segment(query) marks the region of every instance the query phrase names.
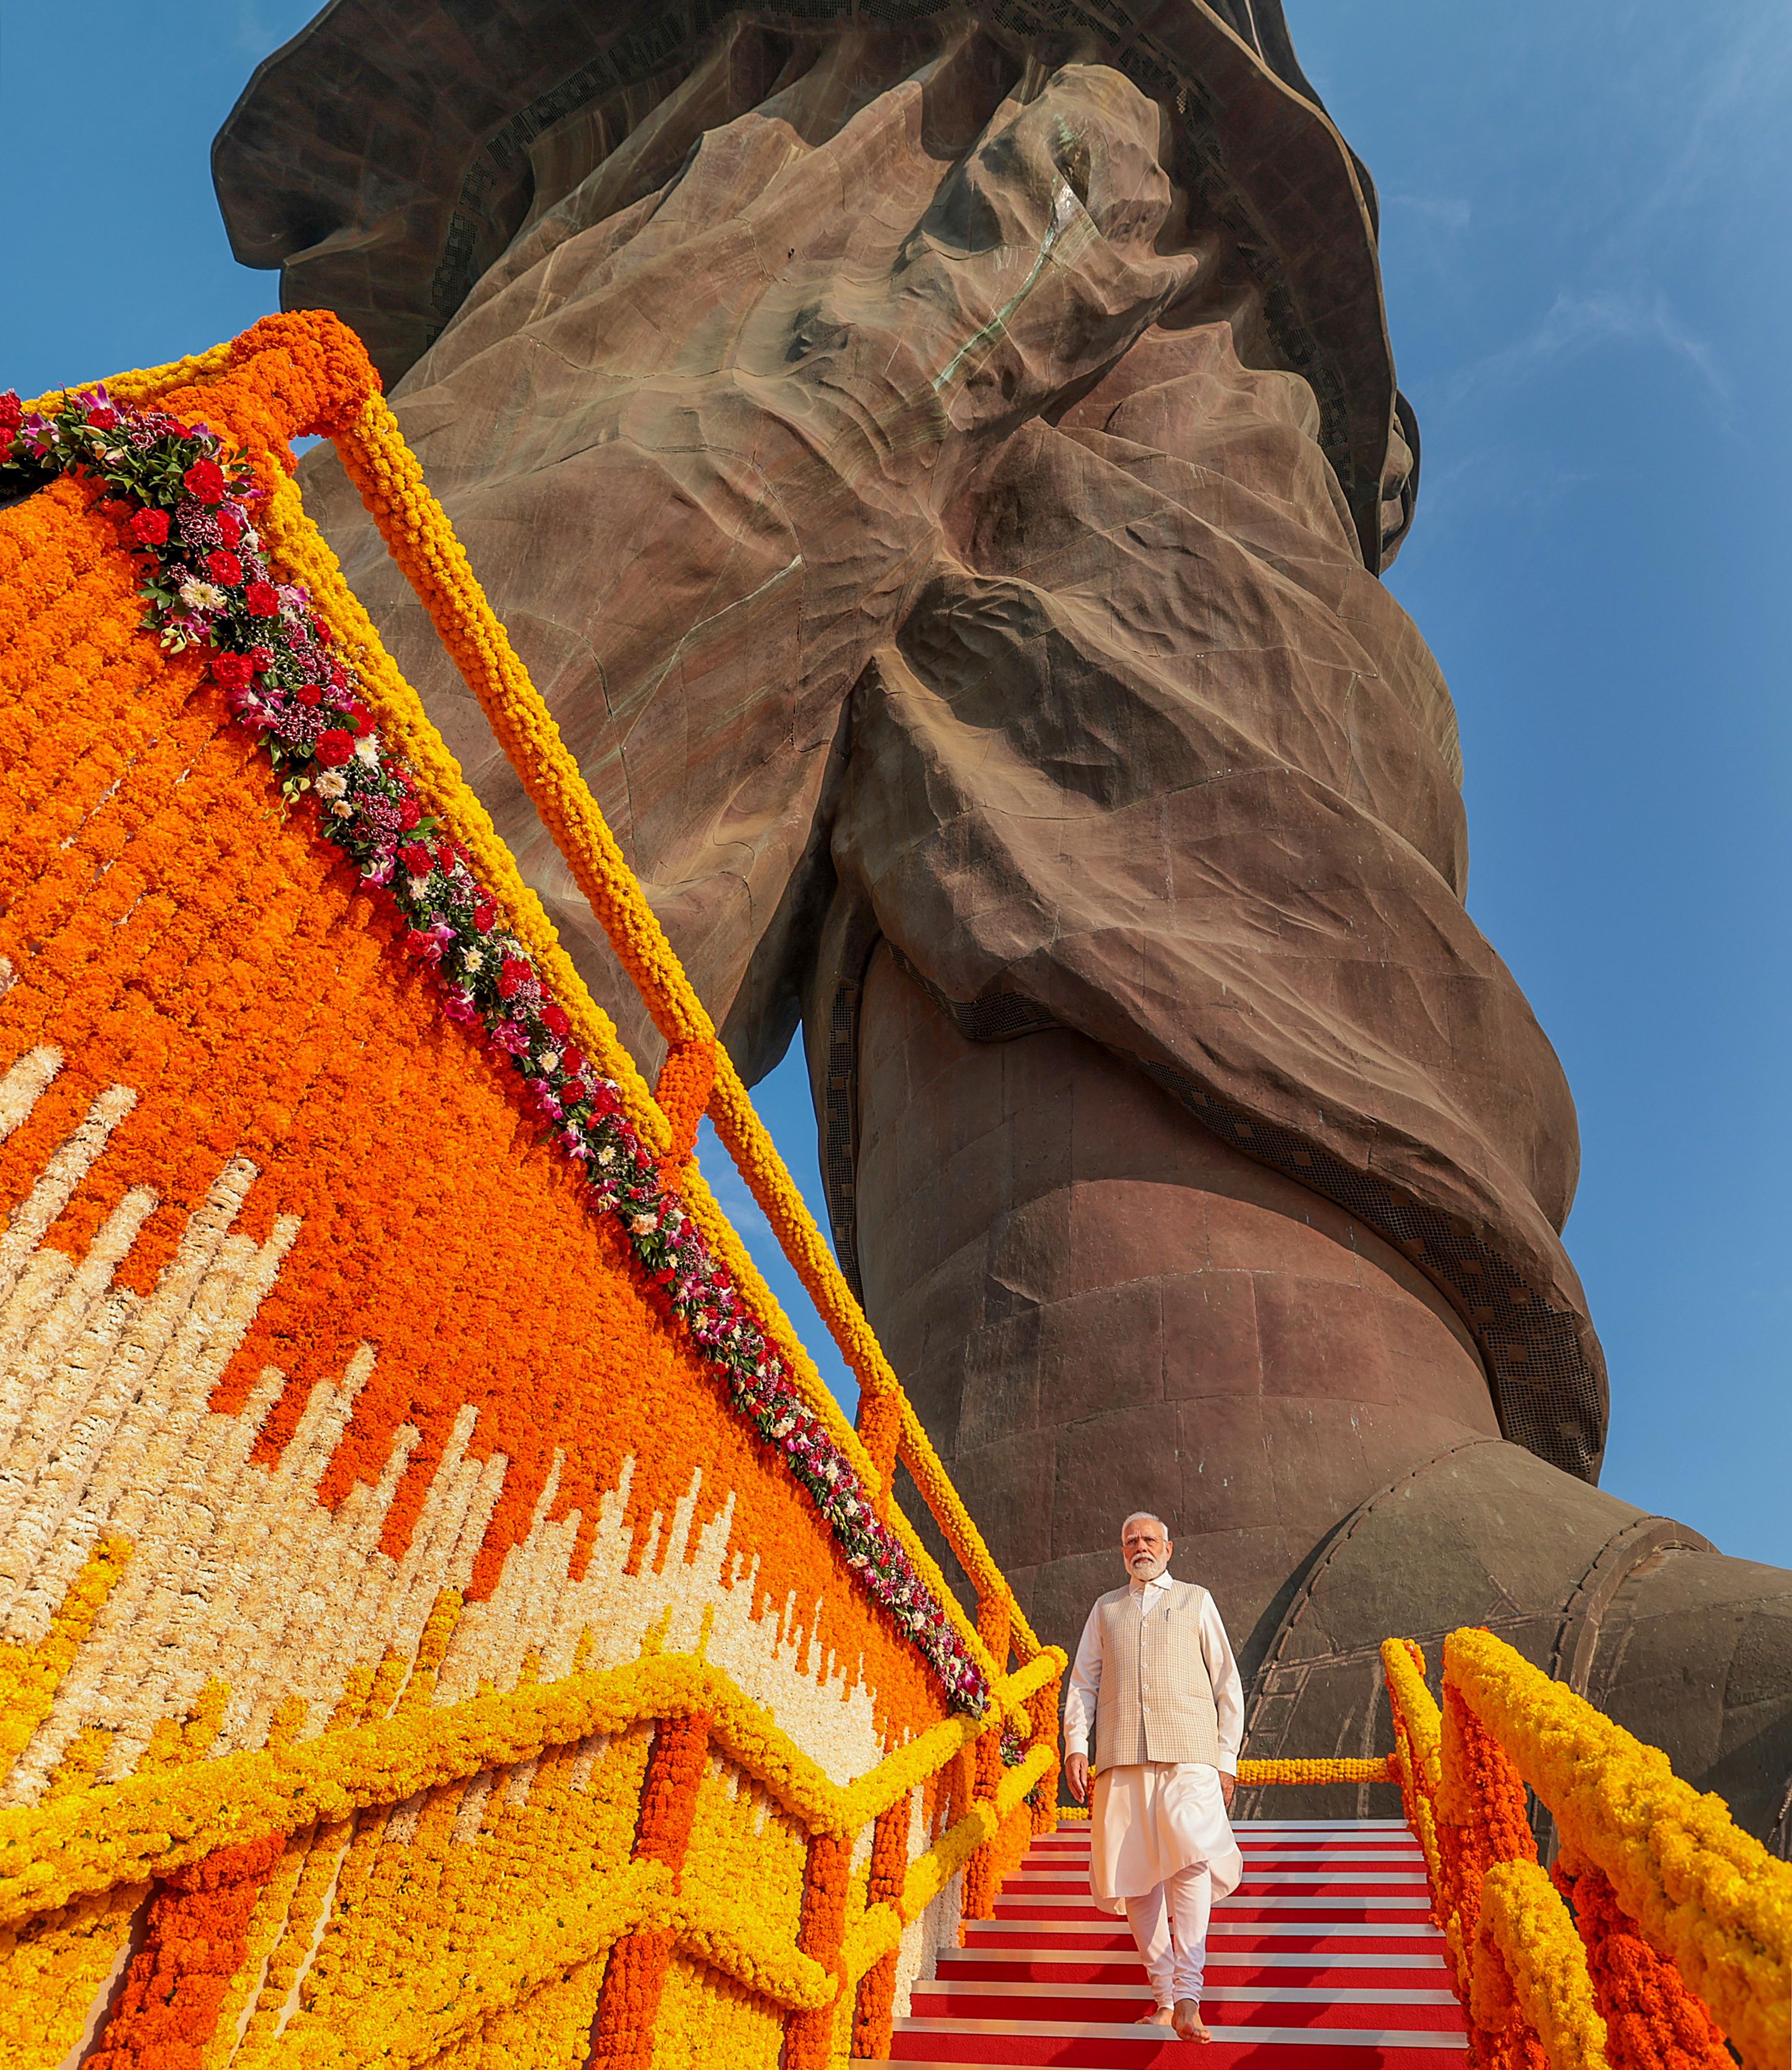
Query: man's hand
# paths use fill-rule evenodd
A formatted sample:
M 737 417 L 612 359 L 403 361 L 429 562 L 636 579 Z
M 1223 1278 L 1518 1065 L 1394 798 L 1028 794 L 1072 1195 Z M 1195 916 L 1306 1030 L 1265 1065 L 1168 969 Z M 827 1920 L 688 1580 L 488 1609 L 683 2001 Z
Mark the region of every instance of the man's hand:
M 1081 1806 L 1088 1801 L 1090 1789 L 1090 1772 L 1086 1755 L 1074 1753 L 1066 1756 L 1064 1765 L 1065 1777 L 1073 1798 Z
M 1225 1810 L 1229 1814 L 1237 1787 L 1237 1779 L 1235 1775 L 1221 1772 L 1221 1778 L 1223 1799 Z

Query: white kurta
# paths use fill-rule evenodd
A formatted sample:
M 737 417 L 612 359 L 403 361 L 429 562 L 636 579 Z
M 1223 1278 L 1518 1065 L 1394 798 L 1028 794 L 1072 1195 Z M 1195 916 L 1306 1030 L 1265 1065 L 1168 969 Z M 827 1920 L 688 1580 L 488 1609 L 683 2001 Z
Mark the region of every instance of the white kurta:
M 1090 1889 L 1099 1908 L 1119 1914 L 1128 1897 L 1142 1897 L 1183 1868 L 1205 1863 L 1210 1872 L 1215 1901 L 1229 1895 L 1242 1880 L 1242 1861 L 1225 1810 L 1219 1769 L 1203 1763 L 1144 1763 L 1107 1769 L 1093 1781 Z M 1220 1748 L 1225 1773 L 1234 1773 L 1243 1726 L 1242 1681 L 1221 1621 L 1209 1596 L 1203 1608 L 1200 1642 L 1214 1696 Z M 1065 1752 L 1087 1755 L 1102 1672 L 1103 1652 L 1099 1615 L 1092 1611 L 1082 1634 L 1067 1688 L 1065 1715 Z M 1148 1584 L 1132 1584 L 1143 1614 L 1148 1592 L 1168 1588 L 1167 1574 Z

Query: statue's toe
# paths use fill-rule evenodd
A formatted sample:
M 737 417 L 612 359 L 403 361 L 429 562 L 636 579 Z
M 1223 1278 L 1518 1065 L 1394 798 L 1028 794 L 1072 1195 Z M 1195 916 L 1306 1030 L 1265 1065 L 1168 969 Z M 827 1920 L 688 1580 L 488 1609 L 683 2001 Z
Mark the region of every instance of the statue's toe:
M 1246 1752 L 1252 1757 L 1373 1753 L 1389 1743 L 1378 1646 L 1390 1634 L 1420 1640 L 1437 1683 L 1443 1634 L 1459 1626 L 1486 1626 L 1668 1757 L 1685 1781 L 1724 1795 L 1739 1822 L 1782 1855 L 1792 1854 L 1792 1572 L 1724 1557 L 1689 1528 L 1631 1507 L 1499 1440 L 1484 1440 L 1443 1453 L 1360 1506 L 1315 1550 L 1265 1643 L 1253 1678 Z M 1327 1814 L 1316 1794 L 1309 1806 L 1281 1790 L 1254 1809 L 1267 1815 Z

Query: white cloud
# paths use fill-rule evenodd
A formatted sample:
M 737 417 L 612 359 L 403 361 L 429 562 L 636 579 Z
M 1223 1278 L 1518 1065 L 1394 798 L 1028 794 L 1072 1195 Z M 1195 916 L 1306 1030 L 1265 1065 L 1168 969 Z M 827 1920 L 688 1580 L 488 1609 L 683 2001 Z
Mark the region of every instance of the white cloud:
M 1429 196 L 1392 192 L 1381 196 L 1384 212 L 1399 211 L 1414 216 L 1426 227 L 1456 235 L 1467 230 L 1472 211 L 1468 199 L 1450 196 Z
M 1684 360 L 1695 371 L 1720 410 L 1729 403 L 1729 386 L 1709 344 L 1688 330 L 1659 289 L 1559 292 L 1551 307 L 1530 332 L 1499 350 L 1459 370 L 1442 384 L 1445 399 L 1459 403 L 1475 391 L 1500 382 L 1520 382 L 1549 366 L 1573 358 L 1613 341 L 1657 347 Z

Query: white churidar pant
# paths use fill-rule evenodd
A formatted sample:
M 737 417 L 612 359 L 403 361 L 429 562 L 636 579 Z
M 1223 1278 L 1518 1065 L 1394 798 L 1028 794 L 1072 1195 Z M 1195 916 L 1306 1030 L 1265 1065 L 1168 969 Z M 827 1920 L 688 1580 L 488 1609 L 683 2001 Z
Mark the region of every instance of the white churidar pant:
M 1172 2007 L 1180 1999 L 1200 2000 L 1203 1995 L 1207 1937 L 1213 1898 L 1213 1881 L 1207 1864 L 1188 1866 L 1156 1886 L 1149 1894 L 1124 1900 L 1128 1922 L 1160 2007 Z

